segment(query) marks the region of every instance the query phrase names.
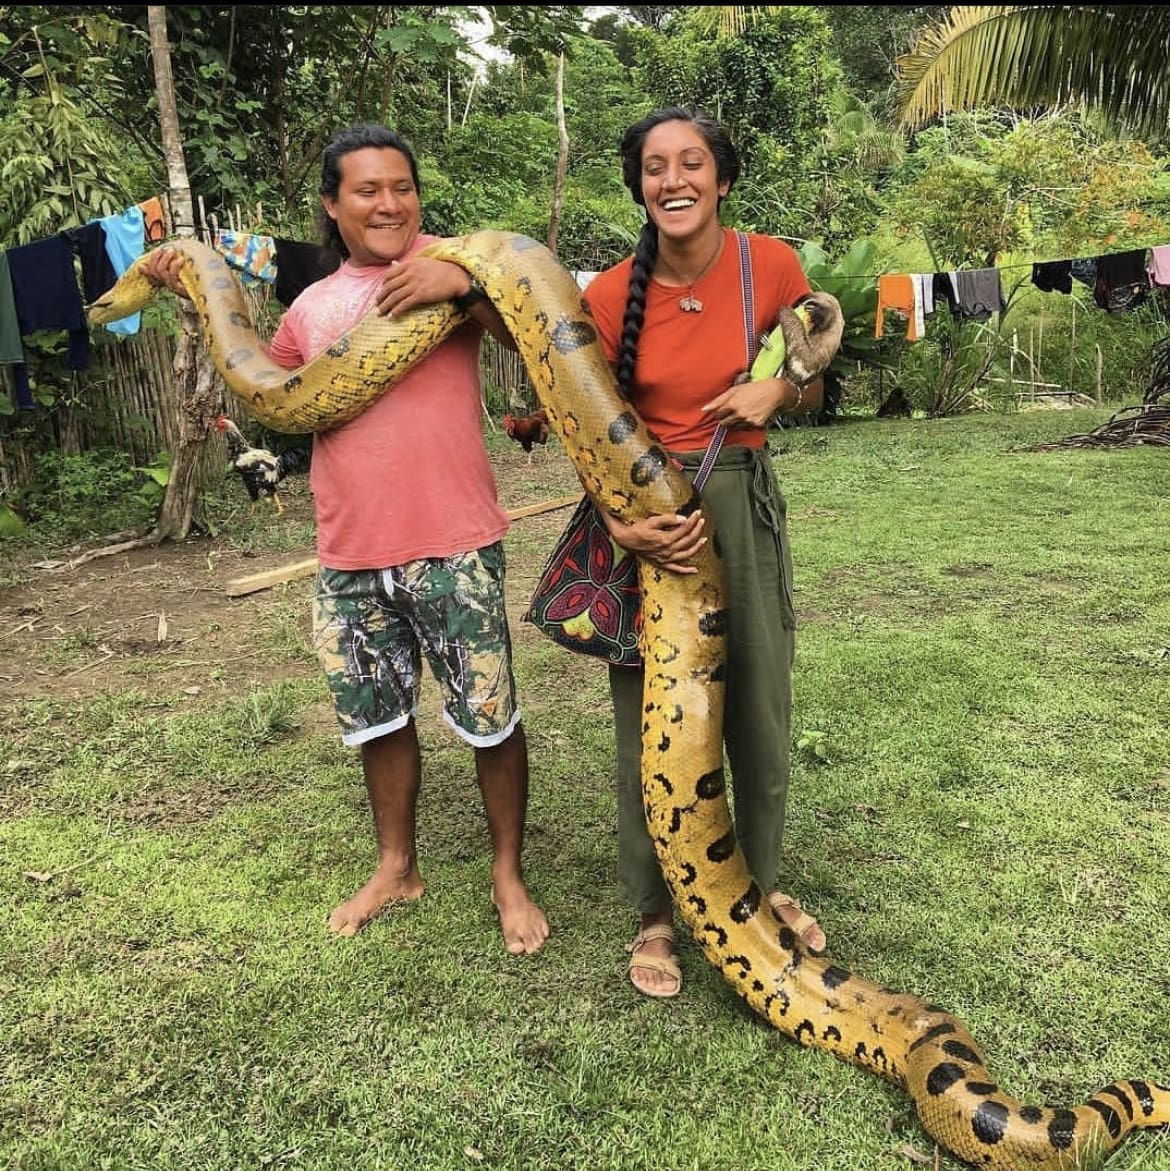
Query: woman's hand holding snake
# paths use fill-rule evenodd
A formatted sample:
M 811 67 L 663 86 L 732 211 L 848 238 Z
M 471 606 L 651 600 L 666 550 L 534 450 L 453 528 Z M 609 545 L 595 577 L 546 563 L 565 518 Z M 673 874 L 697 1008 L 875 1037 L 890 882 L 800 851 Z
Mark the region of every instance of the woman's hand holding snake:
M 693 574 L 698 571 L 692 560 L 708 539 L 702 533 L 704 518 L 701 512 L 696 511 L 689 516 L 671 515 L 655 515 L 628 525 L 609 514 L 602 514 L 610 534 L 618 545 L 662 568 L 678 574 Z

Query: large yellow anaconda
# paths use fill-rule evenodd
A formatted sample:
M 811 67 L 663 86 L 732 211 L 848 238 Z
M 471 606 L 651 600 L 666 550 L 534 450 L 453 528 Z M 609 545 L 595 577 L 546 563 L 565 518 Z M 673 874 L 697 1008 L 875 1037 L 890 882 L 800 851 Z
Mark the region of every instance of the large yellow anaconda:
M 997 1087 L 974 1040 L 957 1017 L 914 996 L 888 990 L 808 953 L 774 915 L 747 868 L 734 834 L 722 781 L 723 633 L 722 573 L 714 542 L 709 542 L 694 575 L 673 575 L 641 564 L 646 668 L 643 781 L 647 817 L 666 879 L 683 917 L 709 960 L 758 1014 L 791 1038 L 876 1073 L 910 1093 L 926 1131 L 953 1155 L 976 1165 L 1020 1171 L 1066 1171 L 1096 1166 L 1131 1130 L 1170 1124 L 1170 1087 L 1143 1080 L 1116 1081 L 1081 1105 L 1064 1108 L 1023 1105 Z M 426 253 L 464 267 L 480 283 L 512 332 L 542 404 L 591 496 L 626 520 L 702 507 L 689 482 L 670 462 L 618 390 L 575 282 L 547 249 L 523 235 L 483 232 L 431 245 Z M 417 310 L 395 321 L 371 314 L 319 358 L 292 374 L 267 360 L 251 324 L 240 286 L 222 258 L 204 245 L 175 242 L 188 259 L 183 278 L 202 318 L 205 340 L 230 391 L 268 426 L 288 433 L 327 429 L 355 416 L 459 325 L 463 317 L 448 303 Z M 90 309 L 92 324 L 113 320 L 141 308 L 155 291 L 140 273 L 141 261 Z

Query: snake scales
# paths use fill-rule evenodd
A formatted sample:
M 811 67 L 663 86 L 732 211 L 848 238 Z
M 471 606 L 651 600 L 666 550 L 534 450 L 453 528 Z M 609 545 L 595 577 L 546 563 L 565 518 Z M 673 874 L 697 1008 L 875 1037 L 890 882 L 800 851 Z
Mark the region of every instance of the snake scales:
M 667 574 L 641 562 L 646 670 L 643 737 L 643 785 L 647 816 L 662 868 L 681 914 L 706 956 L 751 1008 L 797 1043 L 826 1050 L 908 1091 L 925 1129 L 942 1147 L 971 1164 L 1022 1171 L 1066 1171 L 1097 1166 L 1132 1130 L 1170 1124 L 1170 1086 L 1139 1080 L 1119 1081 L 1101 1089 L 1082 1105 L 1058 1108 L 1023 1105 L 997 1087 L 972 1036 L 955 1016 L 912 995 L 897 993 L 807 953 L 770 910 L 736 843 L 722 781 L 723 630 L 722 573 L 714 541 L 703 547 L 697 575 Z M 548 418 L 591 497 L 626 520 L 702 507 L 685 475 L 675 469 L 619 392 L 575 283 L 547 249 L 523 235 L 483 232 L 430 245 L 425 253 L 461 265 L 479 282 L 511 331 Z M 292 373 L 269 361 L 255 334 L 239 283 L 216 252 L 191 240 L 171 244 L 186 255 L 182 280 L 200 313 L 204 338 L 227 386 L 263 423 L 279 431 L 298 433 L 327 429 L 353 418 L 461 324 L 463 317 L 449 302 L 423 307 L 396 321 L 372 313 L 313 362 Z M 141 260 L 89 309 L 92 325 L 111 321 L 141 309 L 156 290 L 141 274 Z

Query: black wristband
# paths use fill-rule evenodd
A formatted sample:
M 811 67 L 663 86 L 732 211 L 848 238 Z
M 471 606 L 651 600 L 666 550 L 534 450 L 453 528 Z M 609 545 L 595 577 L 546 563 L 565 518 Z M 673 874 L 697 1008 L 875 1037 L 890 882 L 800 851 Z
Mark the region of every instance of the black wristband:
M 473 305 L 486 298 L 486 294 L 480 285 L 472 277 L 469 289 L 466 293 L 453 298 L 453 303 L 460 312 L 466 314 Z

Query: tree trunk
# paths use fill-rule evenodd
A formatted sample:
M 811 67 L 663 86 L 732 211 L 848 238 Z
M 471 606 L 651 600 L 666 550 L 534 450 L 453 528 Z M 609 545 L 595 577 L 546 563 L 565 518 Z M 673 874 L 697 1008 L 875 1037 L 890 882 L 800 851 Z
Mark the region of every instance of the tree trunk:
M 179 298 L 182 330 L 174 362 L 175 395 L 179 409 L 178 446 L 172 454 L 170 478 L 151 542 L 158 543 L 169 539 L 182 540 L 189 534 L 199 501 L 199 468 L 204 445 L 215 418 L 219 402 L 218 376 L 201 338 L 198 315 L 189 301 Z M 174 90 L 165 6 L 148 6 L 150 42 L 159 107 L 160 130 L 168 174 L 169 196 L 177 236 L 194 238 L 194 213 Z
M 558 56 L 555 79 L 556 113 L 559 143 L 548 238 L 548 247 L 555 255 L 557 248 L 557 244 L 563 197 L 563 191 L 567 170 L 569 144 L 564 105 L 564 52 Z

